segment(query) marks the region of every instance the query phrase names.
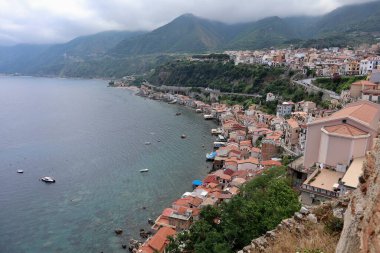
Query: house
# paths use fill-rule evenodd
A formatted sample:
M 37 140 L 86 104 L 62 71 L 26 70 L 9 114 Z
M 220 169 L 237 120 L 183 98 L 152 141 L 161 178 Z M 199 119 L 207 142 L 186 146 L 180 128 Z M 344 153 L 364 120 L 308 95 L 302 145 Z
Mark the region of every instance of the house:
M 176 209 L 169 215 L 168 219 L 169 221 L 169 225 L 175 227 L 176 231 L 181 231 L 189 229 L 191 225 L 193 220 L 192 217 L 192 209 L 184 206 L 180 206 Z
M 145 242 L 138 250 L 139 253 L 166 253 L 165 249 L 169 242 L 168 238 L 173 236 L 177 233 L 174 229 L 167 227 L 163 227 L 159 229 L 157 233 Z
M 238 160 L 237 162 L 238 166 L 238 170 L 255 170 L 259 169 L 259 164 L 260 166 L 259 160 L 256 158 L 250 157 L 250 158 L 243 160 Z
M 153 224 L 152 229 L 157 230 L 161 227 L 170 227 L 174 229 L 175 229 L 175 227 L 170 225 L 169 222 L 169 217 L 175 210 L 171 208 L 165 208 L 163 212 L 161 214 L 155 221 L 154 226 Z
M 261 159 L 261 149 L 256 147 L 252 147 L 251 152 L 251 156 L 254 158 Z
M 291 148 L 298 144 L 299 138 L 299 134 L 300 128 L 298 123 L 295 119 L 291 118 L 287 120 L 286 121 L 284 125 L 285 137 L 285 145 Z
M 275 101 L 276 100 L 276 96 L 272 93 L 267 93 L 266 98 L 266 102 Z
M 292 102 L 283 102 L 282 104 L 278 105 L 277 106 L 277 117 L 279 116 L 283 117 L 291 114 L 293 107 L 294 103 Z
M 358 81 L 351 84 L 350 89 L 350 93 L 352 98 L 361 98 L 362 96 L 362 92 L 366 90 L 371 90 L 376 89 L 377 85 L 377 84 L 374 83 L 369 81 L 363 80 L 359 81 Z

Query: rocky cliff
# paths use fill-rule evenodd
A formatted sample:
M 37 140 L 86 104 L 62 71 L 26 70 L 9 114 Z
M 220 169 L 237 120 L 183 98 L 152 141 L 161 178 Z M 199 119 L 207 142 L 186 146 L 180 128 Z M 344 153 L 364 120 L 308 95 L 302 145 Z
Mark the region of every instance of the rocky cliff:
M 367 154 L 367 158 L 364 167 L 363 175 L 360 179 L 360 187 L 353 192 L 349 206 L 344 217 L 344 227 L 339 242 L 337 246 L 336 253 L 380 253 L 380 140 L 377 141 L 373 150 Z

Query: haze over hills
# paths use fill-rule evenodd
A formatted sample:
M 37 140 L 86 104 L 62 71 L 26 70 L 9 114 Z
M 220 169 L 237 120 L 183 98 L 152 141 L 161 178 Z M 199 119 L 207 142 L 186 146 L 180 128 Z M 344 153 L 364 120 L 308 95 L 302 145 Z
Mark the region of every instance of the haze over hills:
M 311 17 L 270 17 L 253 22 L 231 25 L 205 19 L 189 14 L 182 15 L 171 22 L 150 32 L 105 32 L 89 36 L 79 37 L 64 44 L 48 45 L 19 45 L 11 47 L 0 47 L 0 72 L 11 73 L 17 72 L 23 74 L 86 77 L 118 77 L 133 73 L 147 71 L 159 62 L 165 61 L 165 57 L 156 57 L 163 54 L 172 54 L 218 52 L 229 49 L 235 50 L 244 49 L 257 49 L 292 45 L 305 47 L 312 46 L 316 47 L 357 45 L 363 42 L 375 42 L 376 37 L 380 35 L 380 1 L 341 7 L 323 16 Z

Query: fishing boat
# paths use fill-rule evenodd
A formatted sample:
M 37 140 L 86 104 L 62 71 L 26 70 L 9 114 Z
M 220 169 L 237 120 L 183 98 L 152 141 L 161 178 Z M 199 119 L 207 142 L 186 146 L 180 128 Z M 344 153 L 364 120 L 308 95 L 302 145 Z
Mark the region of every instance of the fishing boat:
M 178 116 L 181 115 L 181 112 L 178 112 L 174 115 Z
M 202 109 L 198 109 L 200 108 L 196 109 L 196 113 L 202 113 Z
M 177 100 L 173 100 L 169 102 L 167 103 L 169 104 L 173 104 L 177 103 Z
M 18 168 L 17 173 L 21 173 L 20 174 L 24 172 L 23 170 L 19 169 Z
M 146 168 L 145 169 L 141 169 L 140 172 L 143 173 L 144 172 L 148 172 L 150 170 Z
M 41 180 L 42 181 L 48 183 L 55 183 L 56 180 L 51 177 L 47 176 L 46 177 L 42 177 Z
M 150 142 L 145 142 L 145 145 L 150 145 L 152 143 Z
M 184 134 L 182 134 L 181 137 L 183 139 L 185 139 L 187 136 Z

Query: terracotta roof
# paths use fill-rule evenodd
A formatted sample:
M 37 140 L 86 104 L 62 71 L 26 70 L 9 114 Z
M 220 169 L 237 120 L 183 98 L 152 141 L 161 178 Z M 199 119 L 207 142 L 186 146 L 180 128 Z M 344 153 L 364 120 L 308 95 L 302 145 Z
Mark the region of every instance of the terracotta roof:
M 224 169 L 224 174 L 229 175 L 231 176 L 234 172 L 234 171 L 230 169 L 226 169 L 225 171 Z
M 272 160 L 265 160 L 267 161 L 263 161 L 262 160 L 261 165 L 266 166 L 280 166 L 282 165 L 281 162 Z
M 163 228 L 159 229 L 157 233 L 148 241 L 148 245 L 152 248 L 159 251 L 160 252 L 164 249 L 168 240 L 168 237 L 171 236 L 175 235 L 176 233 L 174 229 L 167 227 L 161 227 Z
M 261 149 L 257 147 L 252 147 L 251 151 L 257 153 L 261 153 Z
M 317 119 L 307 125 L 318 124 L 322 122 L 326 122 L 332 120 L 340 119 L 349 118 L 365 125 L 368 125 L 371 129 L 377 130 L 379 121 L 380 113 L 380 105 L 367 101 L 360 101 L 348 104 L 346 107 L 338 111 L 327 117 Z
M 184 206 L 188 206 L 190 201 L 192 200 L 188 197 L 189 198 L 181 198 L 176 200 L 173 204 L 173 205 Z
M 356 136 L 367 135 L 368 133 L 361 130 L 355 127 L 348 124 L 338 124 L 340 125 L 328 126 L 323 128 L 329 133 L 332 133 L 341 135 L 350 136 Z
M 259 162 L 257 158 L 251 157 L 249 158 L 244 160 L 240 160 L 236 162 L 239 164 L 248 163 L 256 164 L 259 164 Z
M 287 120 L 288 125 L 293 128 L 299 128 L 299 124 L 298 123 L 295 119 L 291 118 Z
M 358 81 L 351 84 L 351 85 L 358 86 L 376 86 L 378 85 L 374 83 L 366 80 L 360 80 L 362 81 Z
M 162 211 L 162 216 L 169 217 L 174 211 L 174 209 L 170 208 L 165 208 L 163 212 Z
M 244 140 L 246 141 L 242 141 L 241 140 L 240 145 L 244 145 L 251 146 L 252 144 L 250 140 Z

